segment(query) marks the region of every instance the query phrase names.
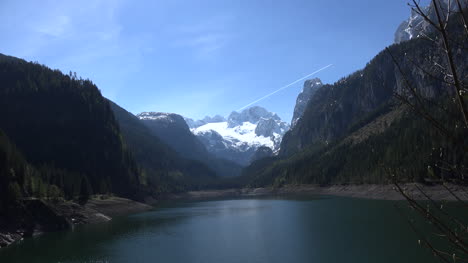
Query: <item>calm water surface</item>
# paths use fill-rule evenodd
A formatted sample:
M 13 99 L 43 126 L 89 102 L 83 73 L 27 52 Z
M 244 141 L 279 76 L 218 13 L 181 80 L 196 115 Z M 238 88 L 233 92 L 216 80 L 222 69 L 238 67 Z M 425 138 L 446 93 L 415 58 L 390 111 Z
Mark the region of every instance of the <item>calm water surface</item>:
M 186 202 L 180 202 L 157 208 L 152 211 L 126 217 L 113 219 L 110 223 L 84 226 L 71 231 L 47 234 L 37 238 L 28 239 L 16 245 L 0 250 L 0 263 L 21 262 L 78 262 L 82 263 L 115 262 L 198 262 L 202 263 L 237 262 L 292 262 L 315 262 L 319 263 L 334 262 L 413 262 L 436 262 L 427 251 L 418 246 L 417 239 L 401 216 L 395 211 L 394 202 L 327 197 L 316 198 L 271 198 Z

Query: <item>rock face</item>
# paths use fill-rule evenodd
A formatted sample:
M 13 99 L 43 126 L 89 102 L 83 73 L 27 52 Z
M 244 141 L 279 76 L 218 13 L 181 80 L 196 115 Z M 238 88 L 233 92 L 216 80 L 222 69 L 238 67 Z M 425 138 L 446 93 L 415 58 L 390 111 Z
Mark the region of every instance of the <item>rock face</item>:
M 420 37 L 421 34 L 428 33 L 430 29 L 431 25 L 429 23 L 425 22 L 423 17 L 418 14 L 413 10 L 411 12 L 410 18 L 402 22 L 395 33 L 395 43 L 400 43 L 400 42 L 409 40 L 416 37 Z M 431 9 L 427 7 L 423 9 L 425 13 Z
M 227 120 L 221 117 L 206 118 L 200 121 L 190 121 L 190 119 L 185 120 L 192 125 L 192 131 L 200 140 L 205 146 L 209 152 L 219 157 L 233 161 L 241 165 L 245 165 L 249 164 L 258 148 L 264 146 L 269 148 L 273 151 L 278 152 L 282 137 L 289 128 L 289 125 L 281 120 L 277 114 L 270 112 L 261 107 L 251 107 L 240 112 L 233 112 L 228 116 Z M 208 119 L 209 123 L 197 125 Z
M 275 135 L 276 134 L 281 134 L 290 127 L 284 122 L 283 122 L 270 118 L 268 119 L 262 118 L 258 121 L 256 129 L 255 130 L 255 134 L 258 136 L 270 137 Z
M 230 128 L 241 125 L 245 122 L 248 122 L 256 124 L 257 123 L 262 119 L 272 119 L 278 121 L 280 120 L 279 116 L 274 113 L 270 112 L 263 108 L 258 106 L 255 106 L 250 108 L 246 109 L 239 113 L 234 111 L 229 116 L 227 122 L 228 120 L 228 127 Z
M 315 79 L 306 80 L 304 84 L 303 91 L 298 95 L 295 106 L 293 116 L 291 123 L 291 128 L 293 128 L 297 123 L 302 116 L 309 101 L 313 96 L 318 89 L 323 86 L 322 81 L 318 78 L 313 78 Z
M 441 97 L 454 90 L 446 84 L 438 82 L 426 74 L 424 70 L 433 70 L 436 78 L 444 79 L 443 73 L 431 69 L 437 64 L 447 67 L 445 55 L 431 43 L 422 39 L 414 39 L 399 44 L 390 46 L 389 50 L 397 60 L 405 77 L 400 72 L 387 51 L 383 51 L 370 61 L 365 68 L 341 79 L 332 85 L 324 85 L 317 90 L 307 105 L 303 115 L 299 122 L 284 136 L 282 141 L 280 155 L 287 156 L 302 150 L 309 146 L 320 147 L 347 135 L 354 125 L 365 118 L 369 118 L 384 105 L 393 102 L 395 93 L 408 97 L 412 96 L 405 83 L 405 78 L 409 80 L 417 93 L 423 97 L 430 99 Z M 456 61 L 457 71 L 467 74 L 468 56 L 459 47 L 453 47 L 453 53 L 457 55 Z M 463 28 L 459 26 L 451 29 L 452 37 L 462 38 Z
M 412 10 L 411 13 L 410 18 L 402 22 L 395 32 L 395 43 L 398 43 L 430 34 L 434 29 L 432 25 L 425 21 L 423 17 L 416 12 L 417 11 Z M 431 5 L 422 8 L 422 10 L 432 21 L 437 21 L 437 18 L 434 6 L 431 1 Z M 439 3 L 441 4 L 440 9 L 447 10 L 449 6 L 449 0 L 441 0 Z M 450 8 L 451 12 L 459 10 L 457 5 L 455 1 L 451 1 Z M 468 0 L 460 0 L 460 4 L 462 5 L 462 8 L 466 8 L 468 5 Z M 441 16 L 442 14 L 445 12 L 441 12 Z

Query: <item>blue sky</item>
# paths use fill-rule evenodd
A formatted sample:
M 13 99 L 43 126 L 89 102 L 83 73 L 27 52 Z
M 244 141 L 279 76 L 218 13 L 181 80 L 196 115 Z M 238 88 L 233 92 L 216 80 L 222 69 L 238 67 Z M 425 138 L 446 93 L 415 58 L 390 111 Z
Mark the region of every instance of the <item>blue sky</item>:
M 328 84 L 365 66 L 368 61 L 386 46 L 392 44 L 395 28 L 411 14 L 405 0 L 352 0 L 341 1 L 319 0 L 241 0 L 226 1 L 218 0 L 172 0 L 168 1 L 148 0 L 36 1 L 0 0 L 0 53 L 15 56 L 40 63 L 66 72 L 73 71 L 84 78 L 88 78 L 97 84 L 103 94 L 131 112 L 154 111 L 173 112 L 196 119 L 215 114 L 225 115 L 293 81 L 329 64 L 335 65 L 315 75 Z M 296 98 L 303 86 L 300 82 L 256 104 L 277 113 L 286 121 L 290 121 Z

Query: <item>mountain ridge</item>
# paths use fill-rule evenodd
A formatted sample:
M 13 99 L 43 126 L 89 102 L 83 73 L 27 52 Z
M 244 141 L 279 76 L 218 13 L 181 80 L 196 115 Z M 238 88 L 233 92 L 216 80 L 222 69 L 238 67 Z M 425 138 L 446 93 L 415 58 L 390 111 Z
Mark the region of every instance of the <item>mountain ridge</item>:
M 177 152 L 182 157 L 186 159 L 200 161 L 209 167 L 220 176 L 226 176 L 230 177 L 240 175 L 241 167 L 236 164 L 212 154 L 206 149 L 204 144 L 192 133 L 184 118 L 180 115 L 174 113 L 152 112 L 143 112 L 136 115 L 151 131 L 155 135 Z
M 394 42 L 398 43 L 416 38 L 422 37 L 426 37 L 431 34 L 434 30 L 432 25 L 425 20 L 424 17 L 418 14 L 418 10 L 412 10 L 409 18 L 401 23 L 398 27 L 394 34 Z M 421 11 L 422 11 L 433 21 L 437 21 L 437 17 L 433 3 L 431 2 L 428 7 L 421 7 Z M 450 6 L 450 12 L 454 12 L 458 11 L 458 6 L 452 1 L 449 6 L 449 0 L 441 0 L 439 3 L 439 8 L 443 8 L 443 11 L 447 10 Z M 463 9 L 468 7 L 468 0 L 459 0 L 461 5 Z
M 411 101 L 416 99 L 412 94 L 417 93 L 425 103 L 422 107 L 430 109 L 432 114 L 443 119 L 443 123 L 457 123 L 452 118 L 456 116 L 457 105 L 450 99 L 454 94 L 453 88 L 449 87 L 444 79 L 443 72 L 435 70 L 433 76 L 429 76 L 423 69 L 433 69 L 434 64 L 446 65 L 445 55 L 438 45 L 421 38 L 414 38 L 391 46 L 378 54 L 363 68 L 339 80 L 333 84 L 326 84 L 316 90 L 308 103 L 303 115 L 297 122 L 295 126 L 286 133 L 282 141 L 279 156 L 257 160 L 244 170 L 244 175 L 253 178 L 249 186 L 256 187 L 268 185 L 281 186 L 287 184 L 306 184 L 389 183 L 388 169 L 398 169 L 400 180 L 424 182 L 430 174 L 443 172 L 432 167 L 441 153 L 436 153 L 438 149 L 443 149 L 445 140 L 434 127 L 395 98 L 394 93 L 406 97 Z M 458 55 L 454 58 L 457 69 L 462 76 L 468 73 L 468 55 L 455 46 L 452 51 Z M 466 44 L 462 26 L 457 26 L 459 19 L 453 18 L 448 26 L 455 43 Z M 456 157 L 462 161 L 467 158 L 465 152 Z M 462 125 L 449 126 L 457 132 Z M 408 80 L 412 85 L 411 91 L 406 87 Z M 399 62 L 398 69 L 392 56 Z M 433 34 L 435 40 L 442 41 Z
M 47 195 L 48 189 L 53 189 L 56 195 L 73 198 L 83 194 L 104 193 L 114 193 L 122 196 L 136 198 L 141 187 L 142 178 L 136 163 L 121 136 L 119 127 L 107 101 L 101 94 L 98 88 L 89 80 L 80 79 L 72 75 L 67 75 L 39 64 L 0 54 L 0 80 L 2 84 L 0 90 L 0 111 L 0 127 L 24 157 L 26 162 L 36 167 L 43 181 L 42 186 L 31 182 L 35 176 L 27 172 L 23 175 L 25 179 L 18 182 L 20 195 L 25 196 Z
M 195 121 L 186 119 L 192 126 L 191 130 L 200 140 L 204 144 L 208 151 L 223 158 L 233 161 L 244 166 L 249 164 L 258 148 L 263 147 L 269 147 L 272 151 L 277 152 L 283 135 L 289 128 L 288 124 L 282 121 L 278 115 L 258 106 L 245 109 L 241 112 L 233 112 L 226 118 L 219 116 L 213 118 L 207 117 L 200 121 Z

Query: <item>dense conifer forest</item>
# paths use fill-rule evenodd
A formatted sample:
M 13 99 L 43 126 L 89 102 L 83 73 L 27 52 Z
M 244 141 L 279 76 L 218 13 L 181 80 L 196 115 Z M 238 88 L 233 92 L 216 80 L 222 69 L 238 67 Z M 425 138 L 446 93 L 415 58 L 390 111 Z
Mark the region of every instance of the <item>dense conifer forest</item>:
M 103 98 L 99 90 L 91 81 L 77 78 L 75 74 L 64 75 L 59 71 L 50 69 L 42 65 L 0 55 L 0 80 L 2 84 L 0 90 L 0 127 L 9 139 L 4 139 L 4 149 L 19 149 L 6 151 L 11 167 L 5 167 L 11 177 L 15 174 L 22 174 L 16 181 L 21 191 L 16 191 L 26 196 L 47 194 L 50 190 L 45 190 L 39 185 L 46 184 L 45 189 L 54 189 L 55 194 L 71 199 L 83 193 L 114 193 L 124 196 L 130 197 L 135 195 L 139 186 L 144 180 L 131 153 L 126 146 L 107 100 Z M 36 168 L 22 167 L 23 159 Z M 38 186 L 30 181 L 40 179 Z M 14 156 L 19 156 L 18 151 L 23 155 L 22 159 Z

